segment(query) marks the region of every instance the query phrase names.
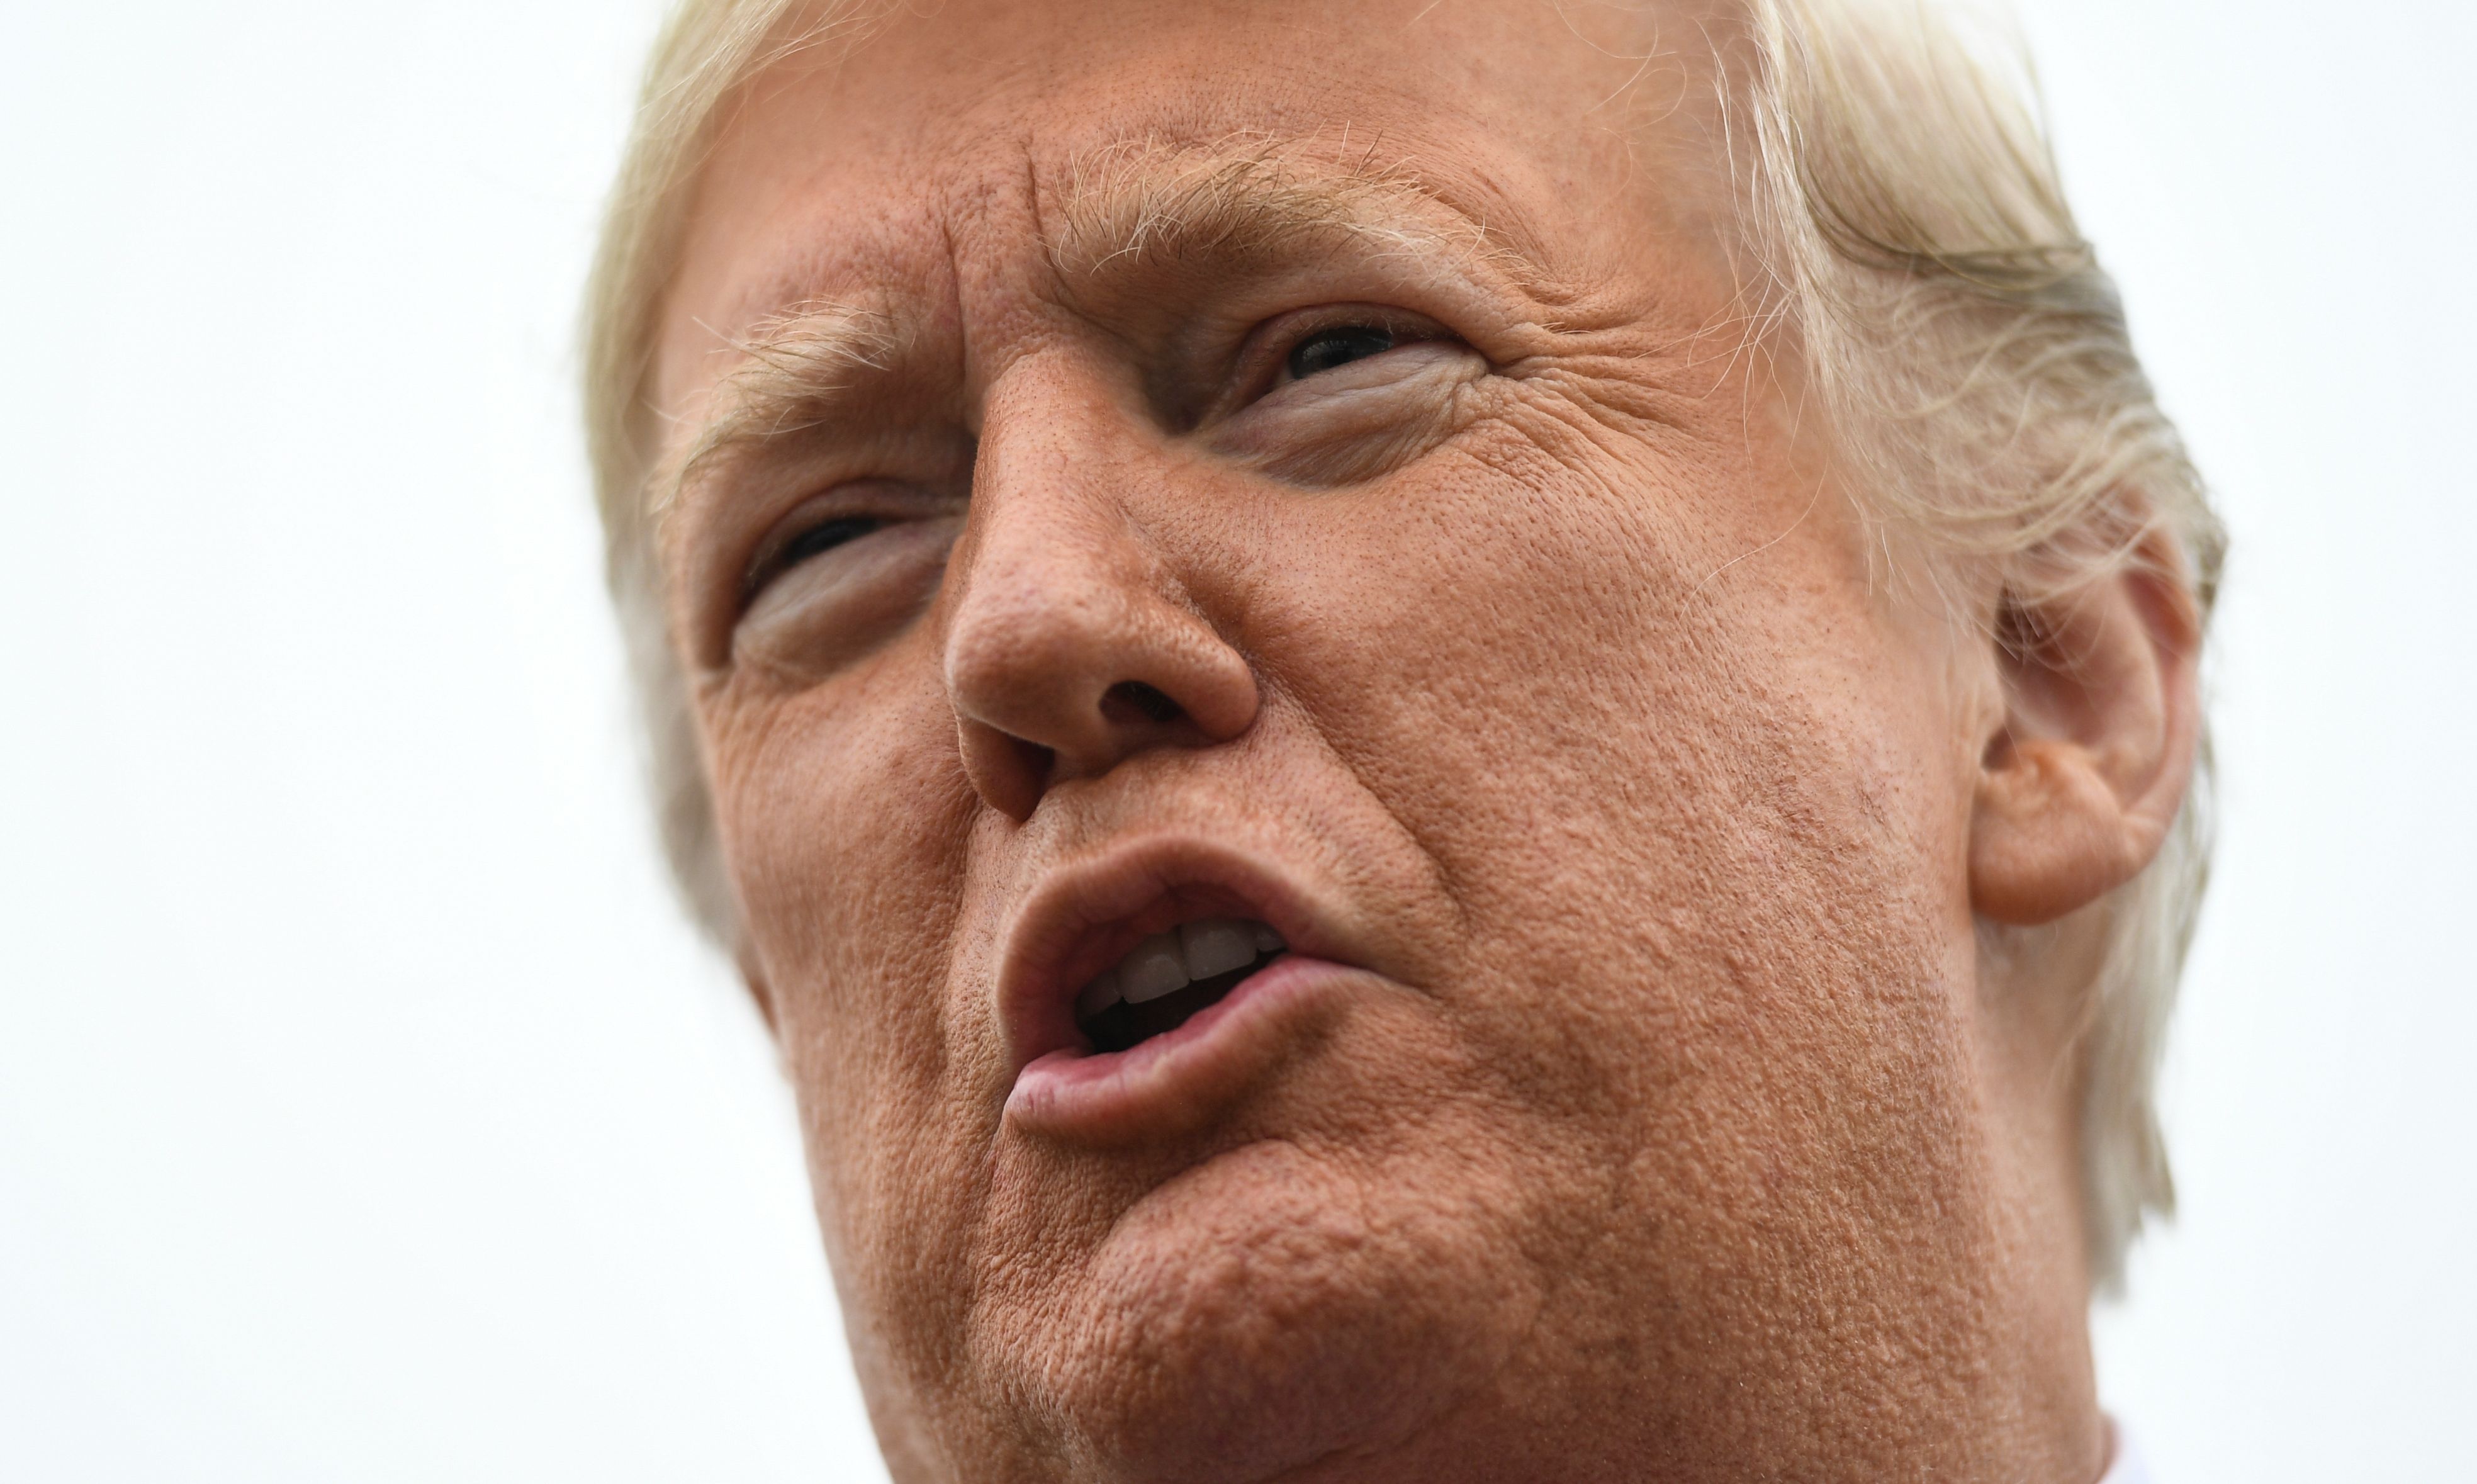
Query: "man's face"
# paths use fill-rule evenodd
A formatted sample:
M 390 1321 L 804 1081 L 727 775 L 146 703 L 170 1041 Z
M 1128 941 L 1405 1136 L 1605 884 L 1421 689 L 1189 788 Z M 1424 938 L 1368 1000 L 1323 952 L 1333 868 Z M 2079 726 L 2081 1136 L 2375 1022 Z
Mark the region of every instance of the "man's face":
M 2007 1360 L 2005 1295 L 1981 1276 L 2024 1245 L 1989 1122 L 1964 855 L 1987 687 L 1932 622 L 1885 596 L 1828 458 L 1798 435 L 1793 360 L 1763 340 L 1759 276 L 1734 240 L 1714 81 L 1726 17 L 1672 7 L 1612 28 L 1531 0 L 1331 4 L 953 2 L 885 22 L 838 67 L 822 55 L 761 78 L 713 154 L 664 322 L 655 392 L 692 465 L 661 525 L 670 600 L 757 985 L 797 1087 L 821 1216 L 876 1420 L 899 1472 L 1173 1478 L 1531 1476 L 1545 1439 L 1573 1476 L 1840 1476 L 1906 1445 L 1914 1398 Z

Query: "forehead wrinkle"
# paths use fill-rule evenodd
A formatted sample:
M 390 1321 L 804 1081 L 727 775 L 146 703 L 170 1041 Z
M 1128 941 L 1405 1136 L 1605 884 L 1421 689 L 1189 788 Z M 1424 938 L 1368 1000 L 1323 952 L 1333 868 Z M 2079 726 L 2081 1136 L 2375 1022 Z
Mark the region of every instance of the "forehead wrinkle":
M 717 465 L 820 427 L 845 412 L 863 373 L 889 371 L 911 340 L 903 324 L 884 311 L 836 301 L 811 300 L 758 321 L 745 333 L 728 338 L 713 354 L 738 356 L 738 364 L 714 384 L 706 417 L 651 485 L 656 492 L 650 515 L 659 528 L 699 478 Z
M 1335 147 L 1331 164 L 1302 161 L 1306 142 L 1248 134 L 1203 145 L 1174 145 L 1149 139 L 1125 140 L 1073 157 L 1058 194 L 1058 230 L 1041 244 L 1053 273 L 1066 286 L 1129 263 L 1137 266 L 1171 265 L 1196 257 L 1263 257 L 1303 245 L 1350 241 L 1406 254 L 1444 253 L 1489 264 L 1530 284 L 1550 285 L 1554 277 L 1404 167 L 1378 163 L 1375 144 L 1353 152 L 1346 138 Z

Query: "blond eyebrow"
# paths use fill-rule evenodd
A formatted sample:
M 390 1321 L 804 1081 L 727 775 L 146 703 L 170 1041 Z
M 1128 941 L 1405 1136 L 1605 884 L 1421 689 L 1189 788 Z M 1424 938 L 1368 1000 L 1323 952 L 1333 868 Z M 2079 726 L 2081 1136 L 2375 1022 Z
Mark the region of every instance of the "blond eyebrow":
M 835 419 L 860 373 L 888 371 L 908 340 L 898 320 L 882 311 L 834 301 L 813 300 L 767 317 L 727 340 L 721 353 L 738 353 L 740 362 L 715 384 L 712 413 L 694 437 L 651 484 L 657 492 L 652 513 L 658 521 L 668 513 L 701 473 L 738 453 L 820 427 Z
M 1373 149 L 1319 166 L 1299 143 L 1251 138 L 1207 146 L 1169 146 L 1139 139 L 1079 156 L 1060 195 L 1059 229 L 1041 239 L 1051 268 L 1066 289 L 1113 268 L 1209 257 L 1242 260 L 1351 241 L 1407 254 L 1436 254 L 1485 262 L 1535 285 L 1552 281 L 1543 268 L 1403 171 L 1375 165 Z M 895 315 L 838 300 L 811 300 L 763 319 L 719 348 L 741 359 L 714 387 L 713 412 L 683 450 L 651 481 L 653 519 L 663 521 L 701 474 L 739 454 L 827 424 L 841 415 L 860 374 L 890 371 L 910 339 Z
M 1530 282 L 1549 277 L 1537 264 L 1405 170 L 1378 164 L 1372 146 L 1353 155 L 1296 141 L 1243 137 L 1208 145 L 1174 146 L 1144 140 L 1124 141 L 1076 158 L 1061 191 L 1057 227 L 1044 240 L 1051 267 L 1068 289 L 1127 260 L 1152 264 L 1212 255 L 1244 260 L 1314 244 L 1355 242 L 1409 253 L 1437 253 L 1489 261 Z

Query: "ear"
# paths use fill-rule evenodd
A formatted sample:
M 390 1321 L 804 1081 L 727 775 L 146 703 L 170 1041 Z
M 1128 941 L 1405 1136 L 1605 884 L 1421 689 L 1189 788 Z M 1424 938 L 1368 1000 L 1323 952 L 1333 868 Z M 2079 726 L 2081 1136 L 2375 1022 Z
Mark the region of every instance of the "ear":
M 2109 576 L 2035 606 L 2005 594 L 1993 639 L 2005 699 L 2002 722 L 1986 745 L 1973 805 L 1969 853 L 1972 908 L 1980 916 L 2017 926 L 2047 922 L 2089 904 L 2140 872 L 2156 855 L 2185 798 L 2201 723 L 2196 673 L 2201 625 L 2180 555 L 2164 538 L 2153 538 Z

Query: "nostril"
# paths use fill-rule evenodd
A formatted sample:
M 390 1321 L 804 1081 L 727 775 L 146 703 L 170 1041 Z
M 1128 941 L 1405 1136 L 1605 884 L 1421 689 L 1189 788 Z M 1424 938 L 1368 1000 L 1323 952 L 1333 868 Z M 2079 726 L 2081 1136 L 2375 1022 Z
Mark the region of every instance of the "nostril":
M 1183 708 L 1165 692 L 1144 682 L 1126 681 L 1113 686 L 1104 694 L 1101 701 L 1101 710 L 1105 718 L 1113 723 L 1129 721 L 1138 717 L 1158 724 L 1173 721 L 1184 716 Z

